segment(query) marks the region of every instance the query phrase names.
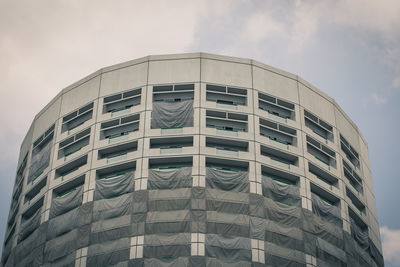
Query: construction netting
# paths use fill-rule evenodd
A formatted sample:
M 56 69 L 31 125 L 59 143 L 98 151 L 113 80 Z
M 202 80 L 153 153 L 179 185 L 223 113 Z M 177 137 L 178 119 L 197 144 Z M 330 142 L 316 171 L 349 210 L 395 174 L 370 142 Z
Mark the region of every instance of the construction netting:
M 94 201 L 82 204 L 82 186 L 67 194 L 53 199 L 48 221 L 40 223 L 41 209 L 21 223 L 21 238 L 16 248 L 8 254 L 6 266 L 75 266 L 78 257 L 85 257 L 86 266 L 262 266 L 306 266 L 306 254 L 315 257 L 318 266 L 383 266 L 382 256 L 365 233 L 354 222 L 350 233 L 343 230 L 340 223 L 340 210 L 337 206 L 326 203 L 316 195 L 312 195 L 313 211 L 301 208 L 300 190 L 296 184 L 286 184 L 267 177 L 262 178 L 263 195 L 249 193 L 249 173 L 245 171 L 231 171 L 207 167 L 205 179 L 205 187 L 192 187 L 192 167 L 183 167 L 174 169 L 149 171 L 147 190 L 134 191 L 134 172 L 96 179 L 96 188 L 94 194 Z

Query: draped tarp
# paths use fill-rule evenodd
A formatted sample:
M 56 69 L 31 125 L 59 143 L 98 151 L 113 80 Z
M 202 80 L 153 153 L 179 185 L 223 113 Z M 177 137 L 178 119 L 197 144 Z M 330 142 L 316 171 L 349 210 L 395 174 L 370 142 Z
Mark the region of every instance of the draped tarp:
M 76 188 L 76 189 L 69 193 L 59 197 L 55 197 L 52 199 L 52 203 L 50 211 L 50 219 L 69 211 L 75 208 L 80 206 L 82 203 L 83 185 Z
M 43 254 L 44 245 L 43 245 L 36 247 L 28 252 L 27 256 L 26 256 L 22 258 L 18 258 L 17 262 L 19 263 L 12 265 L 17 267 L 22 266 L 42 266 L 44 261 Z
M 146 220 L 145 229 L 146 234 L 171 233 L 190 232 L 191 212 L 188 210 L 174 210 L 176 211 L 152 212 L 147 212 L 147 216 Z
M 250 233 L 250 229 L 249 225 L 250 221 L 249 216 L 241 214 L 235 214 L 223 213 L 212 211 L 206 211 L 207 219 L 207 232 L 212 233 L 224 235 L 229 235 L 238 236 L 249 237 Z
M 21 223 L 19 236 L 19 240 L 23 240 L 24 239 L 28 236 L 36 229 L 39 227 L 41 218 L 41 213 L 42 209 L 40 207 L 37 211 L 28 218 L 22 221 Z
M 340 227 L 342 226 L 341 213 L 340 208 L 334 205 L 328 203 L 323 200 L 317 195 L 313 193 L 312 194 L 312 204 L 313 212 L 317 215 L 330 222 Z
M 181 189 L 165 190 L 150 190 L 148 197 L 148 211 L 158 211 L 179 210 L 190 209 L 191 205 L 191 192 L 190 188 L 179 188 Z
M 32 156 L 29 171 L 28 183 L 38 176 L 46 169 L 49 164 L 52 145 L 52 140 L 49 140 L 48 142 L 41 147 L 41 149 L 36 152 L 32 153 Z
M 46 243 L 44 251 L 44 257 L 46 261 L 51 262 L 67 255 L 77 249 L 83 247 L 87 246 L 89 242 L 90 226 L 86 225 L 75 229 L 65 234 L 51 240 Z
M 177 234 L 164 234 L 146 235 L 144 242 L 145 244 L 143 253 L 145 258 L 155 258 L 172 259 L 180 257 L 190 256 L 190 233 L 179 233 Z
M 327 221 L 322 219 L 318 216 L 314 215 L 311 211 L 303 209 L 302 212 L 302 218 L 303 230 L 314 235 L 323 239 L 340 248 L 344 247 L 343 246 L 343 230 L 335 225 Z
M 96 187 L 94 195 L 94 200 L 98 200 L 106 198 L 110 198 L 114 197 L 134 191 L 134 172 L 128 172 L 122 175 L 110 178 L 98 179 L 96 181 Z
M 54 218 L 50 220 L 48 226 L 47 239 L 49 240 L 59 236 L 68 232 L 74 229 L 78 226 L 78 222 L 77 220 L 79 212 L 79 208 L 74 208 L 76 209 L 71 210 L 68 212 Z
M 301 199 L 298 186 L 283 183 L 264 176 L 262 180 L 263 190 L 263 195 L 276 201 L 291 205 L 301 206 Z
M 189 266 L 189 259 L 185 257 L 178 257 L 180 258 L 164 259 L 156 259 L 158 258 L 145 259 L 144 264 L 144 266 L 149 267 L 180 267 Z M 138 266 L 134 264 L 133 266 Z
M 213 234 L 207 234 L 205 238 L 205 242 L 206 256 L 221 259 L 225 259 L 237 261 L 251 261 L 251 243 L 249 238 L 239 237 L 230 237 L 221 235 Z
M 22 233 L 32 232 L 12 250 L 4 266 L 71 266 L 75 263 L 74 258 L 80 248 L 89 248 L 85 266 L 255 266 L 284 266 L 301 267 L 306 266 L 305 258 L 307 254 L 316 257 L 317 266 L 383 266 L 382 256 L 369 238 L 367 232 L 362 231 L 352 220 L 350 226 L 351 233 L 347 233 L 340 227 L 324 218 L 324 214 L 339 216 L 338 210 L 331 210 L 331 205 L 312 200 L 316 203 L 314 210 L 321 209 L 318 213 L 292 205 L 282 199 L 297 199 L 298 189 L 294 185 L 276 184 L 274 180 L 263 181 L 263 195 L 237 190 L 243 183 L 248 184 L 248 175 L 244 172 L 230 172 L 208 168 L 215 176 L 206 187 L 191 187 L 170 186 L 169 182 L 148 190 L 131 191 L 108 198 L 101 197 L 97 200 L 82 204 L 82 187 L 63 196 L 52 199 L 49 221 L 40 224 L 40 215 L 34 219 L 35 213 L 27 220 L 21 222 Z M 191 256 L 192 233 L 205 233 L 205 256 Z M 144 236 L 143 253 L 144 259 L 129 259 L 132 236 Z M 257 252 L 265 254 L 265 264 L 255 262 L 252 256 L 251 239 L 255 239 L 265 246 L 258 251 L 253 248 L 254 256 Z M 176 176 L 186 168 L 168 171 L 171 177 Z M 116 188 L 121 182 L 121 176 L 117 178 Z M 106 190 L 113 187 L 112 182 L 109 187 L 105 186 Z M 231 187 L 232 179 L 236 185 Z M 186 174 L 191 178 L 191 171 Z M 31 226 L 38 225 L 36 230 Z
M 300 227 L 301 225 L 301 208 L 294 206 L 288 206 L 284 204 L 277 202 L 267 198 L 264 199 L 265 207 L 265 215 L 267 219 L 283 224 L 289 226 L 296 227 Z
M 264 248 L 266 256 L 266 262 L 270 264 L 272 265 L 270 266 L 305 266 L 305 255 L 303 252 L 283 247 L 273 243 L 269 242 L 265 242 L 264 244 Z
M 330 255 L 327 257 L 328 256 L 323 257 L 327 259 L 327 261 L 331 261 L 338 264 L 339 265 L 346 262 L 347 261 L 346 254 L 343 250 L 339 248 L 320 238 L 316 238 L 316 245 L 318 250 L 321 250 L 325 252 Z M 337 259 L 332 259 L 332 257 L 336 258 Z
M 94 202 L 93 209 L 93 221 L 103 220 L 106 219 L 113 218 L 125 215 L 130 214 L 132 210 L 132 200 L 133 202 L 132 194 L 125 194 L 123 195 L 109 199 L 102 199 Z
M 94 222 L 91 227 L 91 232 L 90 239 L 92 244 L 100 243 L 118 239 L 130 236 L 132 231 L 131 230 L 131 217 L 129 214 L 124 216 L 118 217 L 110 219 Z
M 240 192 L 244 192 L 249 193 L 249 183 L 248 172 L 240 171 L 228 171 L 207 167 L 206 170 L 206 187 L 216 189 L 228 191 Z
M 44 265 L 46 267 L 56 267 L 60 266 L 67 267 L 75 267 L 76 252 L 74 251 L 71 252 L 71 253 L 67 255 L 57 259 L 48 264 Z
M 253 239 L 264 240 L 265 236 L 265 232 L 264 219 L 256 217 L 250 217 L 250 237 Z
M 193 107 L 193 100 L 185 100 L 178 102 L 173 102 L 159 101 L 153 102 L 153 108 L 151 118 L 151 129 L 166 128 L 191 127 L 193 127 L 193 116 L 194 112 Z
M 367 250 L 369 248 L 368 231 L 364 231 L 355 223 L 353 219 L 350 219 L 350 224 L 351 234 L 356 241 L 357 241 L 361 248 L 362 248 L 365 250 Z
M 212 211 L 216 211 L 226 213 L 237 213 L 249 215 L 249 195 L 244 193 L 225 191 L 214 189 L 208 188 L 205 190 L 206 194 L 206 206 L 207 210 Z
M 88 251 L 87 266 L 109 266 L 117 264 L 117 263 L 129 260 L 130 243 L 130 239 L 131 238 L 127 237 L 116 240 L 100 243 L 89 246 Z
M 148 190 L 155 189 L 167 189 L 184 188 L 188 188 L 192 187 L 192 167 L 184 167 L 182 168 L 173 169 L 159 170 L 153 169 L 149 169 L 148 186 Z
M 39 226 L 35 231 L 24 240 L 23 241 L 18 243 L 18 245 L 15 250 L 15 256 L 17 260 L 19 260 L 27 256 L 34 248 L 38 247 L 46 242 L 46 237 L 47 227 L 48 223 L 44 223 Z
M 231 259 L 227 259 L 207 258 L 206 261 L 206 266 L 209 267 L 249 267 L 253 266 L 256 267 L 255 263 L 252 264 L 251 262 L 247 261 L 242 261 Z
M 300 251 L 304 251 L 304 246 L 303 231 L 297 228 L 293 227 L 289 227 L 276 222 L 275 221 L 265 220 L 264 224 L 265 230 L 265 240 L 269 242 L 283 247 Z

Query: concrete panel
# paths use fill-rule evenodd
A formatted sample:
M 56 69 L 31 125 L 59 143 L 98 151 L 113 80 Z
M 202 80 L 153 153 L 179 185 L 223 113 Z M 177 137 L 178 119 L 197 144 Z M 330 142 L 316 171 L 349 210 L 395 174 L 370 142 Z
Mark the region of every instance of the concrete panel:
M 218 60 L 223 61 L 237 63 L 252 64 L 253 60 L 245 58 L 241 58 L 228 56 L 222 55 L 213 54 L 205 53 L 201 53 L 201 57 L 204 59 Z
M 150 61 L 149 70 L 149 79 L 148 83 L 151 84 L 176 83 L 189 82 L 196 82 L 200 80 L 200 58 L 194 59 L 167 60 L 159 61 Z
M 65 91 L 62 97 L 61 111 L 60 116 L 63 116 L 88 103 L 98 98 L 99 93 L 100 79 L 100 75 L 93 78 L 69 90 Z
M 61 104 L 61 97 L 57 98 L 48 106 L 35 118 L 33 136 L 33 140 L 35 140 L 43 134 L 50 126 L 56 122 L 59 117 L 60 108 Z
M 361 164 L 363 172 L 363 176 L 364 184 L 369 187 L 369 188 L 373 193 L 373 187 L 374 189 L 373 183 L 371 171 L 363 160 L 362 159 Z
M 371 219 L 377 220 L 377 214 L 375 198 L 373 195 L 373 194 L 368 187 L 365 187 L 364 190 L 364 194 L 367 202 L 367 206 L 371 213 L 369 214 L 368 215 L 372 217 Z
M 268 94 L 275 96 L 280 96 L 278 97 L 293 102 L 298 102 L 298 94 L 297 81 L 292 79 L 273 72 L 256 67 L 253 66 L 253 87 Z
M 359 135 L 357 130 L 353 125 L 340 111 L 340 110 L 335 107 L 336 125 L 338 130 L 343 136 L 353 147 L 359 154 L 360 152 Z
M 206 82 L 227 85 L 237 86 L 247 88 L 251 88 L 252 84 L 251 65 L 234 63 L 223 61 L 214 60 L 206 59 L 202 59 L 201 66 L 201 81 Z
M 334 107 L 332 103 L 322 96 L 311 89 L 307 87 L 300 83 L 299 84 L 299 97 L 300 97 L 299 101 L 301 106 L 315 114 L 318 114 L 319 117 L 324 120 L 331 125 L 335 125 Z
M 151 55 L 148 57 L 150 61 L 165 60 L 190 59 L 196 58 L 200 58 L 201 57 L 203 53 L 185 53 L 181 54 L 175 54 L 157 55 Z
M 143 63 L 130 66 L 104 73 L 102 75 L 101 81 L 100 96 L 104 96 L 139 87 L 143 87 L 147 82 L 148 61 Z
M 370 159 L 368 150 L 368 146 L 366 142 L 365 142 L 363 138 L 359 137 L 359 141 L 360 149 L 359 154 L 360 152 L 360 157 L 364 160 L 367 165 L 370 166 Z

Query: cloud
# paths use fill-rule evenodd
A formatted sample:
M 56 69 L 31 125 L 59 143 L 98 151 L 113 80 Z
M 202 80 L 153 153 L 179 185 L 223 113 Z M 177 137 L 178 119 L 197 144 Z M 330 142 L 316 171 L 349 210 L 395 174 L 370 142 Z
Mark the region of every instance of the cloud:
M 36 2 L 28 1 L 7 1 L 0 2 L 0 72 L 3 76 L 0 80 L 0 105 L 2 109 L 0 116 L 0 146 L 3 151 L 15 151 L 27 130 L 36 113 L 46 104 L 63 88 L 102 67 L 151 54 L 182 53 L 193 41 L 198 18 L 206 9 L 206 3 L 180 0 L 168 1 L 127 1 L 123 0 L 109 1 L 58 1 L 48 0 Z M 0 160 L 8 156 L 0 154 Z
M 292 46 L 297 44 L 296 48 L 300 48 L 309 42 L 313 41 L 319 29 L 325 25 L 337 25 L 345 27 L 366 39 L 370 38 L 369 43 L 369 52 L 373 54 L 393 71 L 395 76 L 392 83 L 393 88 L 400 89 L 400 2 L 396 0 L 384 0 L 380 1 L 370 0 L 331 0 L 325 1 L 303 0 L 297 0 L 294 9 L 292 32 Z M 337 41 L 342 43 L 342 40 Z
M 382 104 L 386 103 L 386 98 L 383 97 L 378 95 L 377 93 L 372 93 L 370 96 L 371 100 L 375 103 L 378 104 Z
M 396 266 L 400 266 L 400 230 L 390 229 L 388 227 L 384 226 L 380 228 L 380 232 L 382 241 L 383 251 L 385 262 L 387 261 L 388 262 L 395 265 Z
M 248 19 L 245 26 L 244 31 L 244 38 L 251 41 L 255 42 L 259 42 L 264 39 L 268 38 L 287 37 L 287 31 L 284 24 L 275 19 L 271 16 L 265 13 L 256 13 L 251 15 Z

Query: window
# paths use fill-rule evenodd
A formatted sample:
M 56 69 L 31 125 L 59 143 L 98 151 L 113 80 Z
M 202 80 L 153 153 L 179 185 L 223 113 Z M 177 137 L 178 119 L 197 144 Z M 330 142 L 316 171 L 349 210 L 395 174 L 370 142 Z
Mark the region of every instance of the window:
M 140 105 L 141 101 L 141 94 L 142 90 L 141 88 L 133 90 L 127 91 L 123 93 L 115 94 L 104 98 L 103 113 L 111 113 L 112 118 L 113 117 L 118 116 L 129 113 L 131 111 L 131 107 L 135 106 Z
M 167 158 L 153 158 L 149 159 L 149 168 L 154 169 L 161 169 L 159 170 L 166 169 L 172 169 L 184 167 L 191 167 L 193 163 L 192 161 L 193 161 L 192 157 L 169 157 Z
M 17 213 L 18 213 L 19 207 L 19 202 L 12 211 L 10 208 L 10 210 L 8 220 L 7 227 L 8 225 L 8 229 L 9 228 L 14 225 Z
M 174 133 L 182 131 L 182 128 L 187 127 L 193 127 L 194 113 L 193 105 L 194 93 L 194 84 L 183 84 L 179 85 L 175 85 L 153 86 L 153 101 L 151 117 L 151 129 L 161 129 L 161 133 Z
M 362 246 L 364 246 L 369 243 L 368 238 L 368 226 L 360 216 L 355 213 L 351 207 L 348 207 L 348 212 L 350 220 L 350 230 L 352 235 L 357 242 Z
M 281 124 L 271 121 L 259 118 L 260 128 L 260 134 L 270 139 L 271 143 L 280 147 L 284 148 L 288 148 L 289 145 L 293 146 L 297 146 L 297 132 L 296 130 Z
M 88 156 L 87 154 L 83 156 L 68 163 L 57 169 L 55 175 L 55 179 L 61 178 L 62 181 L 69 179 L 77 175 L 78 175 L 79 171 L 80 168 L 87 164 L 87 160 Z
M 16 207 L 19 202 L 20 197 L 22 192 L 23 183 L 20 183 L 15 189 L 15 190 L 12 196 L 12 200 L 11 204 L 10 211 L 13 211 Z
M 261 166 L 262 174 L 262 195 L 275 201 L 289 206 L 301 206 L 301 201 L 299 183 L 299 177 L 286 172 L 275 169 L 268 166 Z
M 265 263 L 264 245 L 264 241 L 262 240 L 251 239 L 252 258 L 253 263 L 254 262 Z
M 89 144 L 90 137 L 90 133 L 91 129 L 89 128 L 85 130 L 80 132 L 75 135 L 68 138 L 60 142 L 59 146 L 58 155 L 58 159 L 64 157 L 64 161 L 68 160 L 69 159 L 78 153 L 81 149 Z
M 80 177 L 58 187 L 53 190 L 53 197 L 57 197 L 56 198 L 65 196 L 72 192 L 83 185 L 85 181 L 85 175 L 80 176 Z
M 309 172 L 313 174 L 320 180 L 326 184 L 328 184 L 332 190 L 332 186 L 338 188 L 338 179 L 334 176 L 325 171 L 319 167 L 317 165 L 310 162 L 308 162 L 308 166 Z
M 192 233 L 191 236 L 191 255 L 194 256 L 204 256 L 205 254 L 205 234 L 201 233 Z
M 22 214 L 21 218 L 19 242 L 23 241 L 24 240 L 33 232 L 40 226 L 41 220 L 41 214 L 44 200 L 43 196 L 41 199 L 37 201 L 33 204 Z
M 15 185 L 18 185 L 23 179 L 24 172 L 26 168 L 27 162 L 28 152 L 27 152 L 21 164 L 20 165 L 17 170 L 17 174 L 15 182 Z
M 98 159 L 106 159 L 108 163 L 112 163 L 117 161 L 126 159 L 127 158 L 127 154 L 132 152 L 137 151 L 137 141 L 132 141 L 134 142 L 125 143 L 120 145 L 109 147 L 104 149 L 100 149 L 98 152 Z
M 47 183 L 47 179 L 43 179 L 37 184 L 29 191 L 26 194 L 24 199 L 24 203 L 28 202 L 29 203 L 33 200 L 38 196 L 42 194 L 44 190 Z
M 54 132 L 54 124 L 40 137 L 34 142 L 33 147 L 30 166 L 29 170 L 29 174 L 27 183 L 35 183 L 38 179 L 43 173 L 48 166 L 50 162 L 50 157 L 52 148 Z
M 221 86 L 206 84 L 206 100 L 212 102 L 216 102 L 217 107 L 224 108 L 233 109 L 237 109 L 237 106 L 240 105 L 247 106 L 247 90 L 245 89 Z
M 136 187 L 135 173 L 136 167 L 136 161 L 127 162 L 100 169 L 96 171 L 96 184 L 94 194 L 94 201 L 98 200 L 103 199 L 119 197 L 120 196 L 134 191 L 140 189 Z M 125 186 L 120 186 L 123 184 Z
M 298 185 L 299 183 L 299 177 L 297 176 L 291 175 L 293 174 L 288 173 L 266 166 L 263 165 L 262 168 L 262 175 L 269 178 L 284 184 L 294 185 Z
M 360 213 L 365 215 L 365 206 L 359 198 L 355 195 L 353 193 L 346 185 L 346 193 L 347 197 L 351 200 L 351 202 L 357 209 Z
M 275 166 L 289 170 L 291 165 L 294 166 L 298 166 L 298 157 L 294 155 L 271 148 L 272 147 L 261 146 L 261 155 L 265 156 L 270 158 L 270 163 Z
M 333 128 L 332 126 L 321 119 L 310 112 L 306 110 L 304 110 L 305 125 L 310 129 L 319 137 L 320 137 L 324 139 L 324 140 L 326 144 L 328 139 L 332 142 L 334 141 Z
M 249 163 L 245 161 L 240 161 L 220 158 L 216 158 L 206 157 L 206 187 L 209 188 L 227 191 L 232 191 L 249 193 L 250 189 L 250 185 L 249 181 L 255 181 L 255 177 L 249 177 Z
M 192 147 L 193 145 L 193 137 L 191 136 L 184 136 L 186 137 L 182 137 L 160 138 L 152 138 L 150 141 L 150 149 L 159 149 L 161 154 L 175 153 L 179 153 L 182 152 L 182 148 L 185 147 Z
M 347 179 L 352 187 L 360 194 L 363 194 L 363 185 L 362 180 L 361 178 L 353 168 L 351 168 L 349 164 L 343 159 L 342 161 L 343 165 L 343 169 L 344 175 Z
M 259 92 L 258 95 L 259 103 L 259 107 L 260 109 L 268 112 L 270 118 L 280 121 L 285 122 L 287 122 L 287 119 L 294 120 L 295 120 L 295 115 L 294 104 L 288 102 L 274 97 L 269 95 L 265 94 Z
M 248 151 L 248 142 L 218 138 L 210 137 L 206 137 L 206 147 L 211 147 L 216 149 L 216 153 L 221 155 L 232 156 L 239 156 L 239 151 L 246 152 Z
M 149 159 L 149 168 L 155 171 L 165 172 L 168 173 L 174 170 L 181 169 L 181 170 L 185 168 L 193 166 L 193 157 L 164 157 L 162 158 L 153 158 Z M 136 190 L 146 190 L 148 187 L 148 178 L 139 178 L 137 183 L 135 184 L 135 188 L 139 188 Z M 191 170 L 190 172 L 190 177 L 182 177 L 181 184 L 175 183 L 177 181 L 171 181 L 171 183 L 177 187 L 187 187 L 186 185 L 190 183 L 192 186 Z M 149 189 L 153 189 L 152 185 L 153 181 L 149 180 L 150 185 Z M 160 188 L 164 188 L 160 182 Z M 150 175 L 147 176 L 151 179 Z
M 206 110 L 206 128 L 216 128 L 218 133 L 233 135 L 237 135 L 237 132 L 247 132 L 247 127 L 248 116 L 243 114 L 233 113 L 224 112 L 211 110 Z
M 194 98 L 194 84 L 181 84 L 179 85 L 169 85 L 153 86 L 153 102 L 161 101 L 168 102 L 179 102 L 187 100 L 193 100 Z
M 360 168 L 360 165 L 359 154 L 341 134 L 340 133 L 340 138 L 341 148 L 342 150 L 345 154 L 348 160 L 352 163 L 354 167 L 359 168 Z
M 311 192 L 312 208 L 313 213 L 318 216 L 325 220 L 330 222 L 342 228 L 343 222 L 341 216 L 341 208 L 340 199 L 336 196 L 332 194 L 318 186 L 313 183 L 310 183 Z
M 336 153 L 332 150 L 318 141 L 308 135 L 306 136 L 307 146 L 307 152 L 314 156 L 318 161 L 320 163 L 329 170 L 330 170 L 330 166 L 336 168 Z
M 63 117 L 62 124 L 62 128 L 61 132 L 63 133 L 67 131 L 69 132 L 70 131 L 78 127 L 83 124 L 87 121 L 91 119 L 93 114 L 93 106 L 94 106 L 93 102 Z
M 139 130 L 139 126 L 140 114 L 133 115 L 101 123 L 101 129 L 100 138 L 101 140 L 108 139 L 108 143 L 115 143 L 120 141 L 127 140 L 130 133 L 135 132 Z
M 135 237 L 131 237 L 131 242 L 130 255 L 130 259 L 144 258 L 143 257 L 143 250 L 144 240 L 144 236 L 133 236 Z

